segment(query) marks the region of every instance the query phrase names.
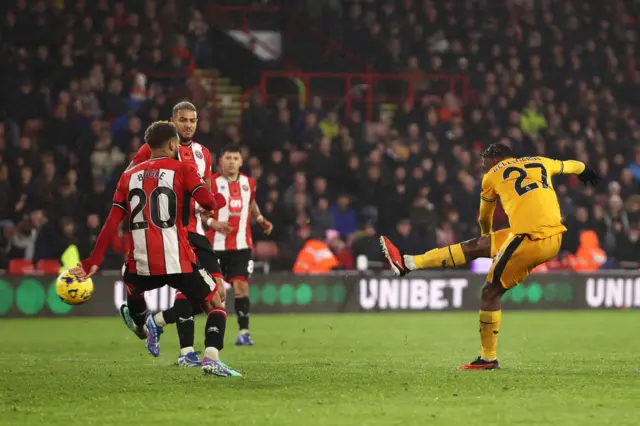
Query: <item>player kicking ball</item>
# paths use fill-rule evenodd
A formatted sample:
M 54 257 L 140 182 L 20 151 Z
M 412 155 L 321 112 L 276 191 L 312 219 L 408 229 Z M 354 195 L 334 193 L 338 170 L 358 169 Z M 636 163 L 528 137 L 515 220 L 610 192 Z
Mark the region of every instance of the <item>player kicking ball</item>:
M 492 144 L 482 153 L 483 165 L 485 172 L 482 183 L 479 220 L 482 236 L 462 243 L 431 250 L 421 255 L 407 255 L 400 252 L 386 236 L 379 237 L 382 250 L 395 276 L 403 276 L 414 270 L 461 266 L 479 257 L 492 257 L 493 261 L 486 281 L 482 288 L 479 316 L 481 348 L 481 355 L 472 362 L 459 367 L 460 370 L 490 370 L 500 368 L 497 356 L 497 343 L 501 320 L 501 298 L 504 293 L 522 282 L 535 267 L 555 257 L 560 249 L 563 233 L 567 230 L 562 223 L 559 204 L 550 178 L 557 174 L 574 174 L 585 184 L 597 185 L 599 178 L 594 171 L 581 162 L 571 160 L 562 161 L 539 157 L 515 158 L 508 146 L 501 144 Z M 499 197 L 512 228 L 491 232 L 495 204 Z
M 192 315 L 193 306 L 197 306 L 207 314 L 205 329 L 205 351 L 201 366 L 203 373 L 221 376 L 240 376 L 219 359 L 219 350 L 222 346 L 226 324 L 226 312 L 215 282 L 205 269 L 201 268 L 189 243 L 186 228 L 183 224 L 183 215 L 187 193 L 204 208 L 212 210 L 225 206 L 226 200 L 219 194 L 212 194 L 194 168 L 175 159 L 179 138 L 175 125 L 165 121 L 160 121 L 152 124 L 145 132 L 145 141 L 151 150 L 150 159 L 124 172 L 118 183 L 109 215 L 98 237 L 91 257 L 70 271 L 81 278 L 87 278 L 96 273 L 113 236 L 122 220 L 128 216 L 130 232 L 126 235 L 132 243 L 127 255 L 123 276 L 127 289 L 127 306 L 136 330 L 140 332 L 146 331 L 148 348 L 152 355 L 159 353 L 159 342 L 163 326 Z M 148 315 L 144 292 L 159 288 L 167 284 L 184 294 L 189 303 L 182 310 L 178 309 L 172 317 L 162 314 Z

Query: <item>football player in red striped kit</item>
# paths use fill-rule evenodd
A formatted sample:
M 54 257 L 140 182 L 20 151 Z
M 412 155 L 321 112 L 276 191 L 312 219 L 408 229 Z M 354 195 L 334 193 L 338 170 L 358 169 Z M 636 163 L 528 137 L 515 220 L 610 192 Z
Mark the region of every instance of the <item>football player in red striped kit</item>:
M 256 184 L 252 178 L 239 172 L 243 162 L 239 146 L 231 144 L 222 148 L 219 161 L 219 172 L 213 175 L 211 181 L 211 190 L 223 195 L 227 201 L 226 206 L 213 212 L 211 217 L 206 220 L 207 225 L 214 229 L 213 244 L 213 249 L 219 259 L 222 272 L 226 280 L 232 284 L 234 289 L 234 304 L 239 326 L 239 335 L 236 341 L 236 346 L 254 345 L 249 329 L 250 302 L 249 297 L 249 280 L 253 271 L 252 249 L 253 245 L 251 229 L 251 219 L 255 219 L 267 235 L 273 231 L 273 224 L 263 217 L 255 199 Z M 218 231 L 221 223 L 227 223 L 232 231 L 228 233 Z
M 128 217 L 130 246 L 122 276 L 127 287 L 127 304 L 136 327 L 139 331 L 146 327 L 147 347 L 153 356 L 159 355 L 159 341 L 163 326 L 176 322 L 178 318 L 191 316 L 196 305 L 208 315 L 205 330 L 205 350 L 202 366 L 203 373 L 221 376 L 240 376 L 219 359 L 219 350 L 223 345 L 226 322 L 226 311 L 214 281 L 206 270 L 201 268 L 191 247 L 183 220 L 190 210 L 184 208 L 191 196 L 206 209 L 212 210 L 225 206 L 226 200 L 219 194 L 212 194 L 194 168 L 188 164 L 174 159 L 179 146 L 179 137 L 175 126 L 169 122 L 161 121 L 152 124 L 145 132 L 145 141 L 151 152 L 149 159 L 126 171 L 120 178 L 113 199 L 113 206 L 96 242 L 93 254 L 70 272 L 84 279 L 96 273 L 112 238 L 122 220 Z M 166 312 L 148 316 L 143 292 L 159 288 L 165 285 L 169 285 L 184 294 L 189 302 L 170 317 Z
M 207 187 L 211 189 L 212 164 L 211 155 L 208 148 L 192 140 L 196 131 L 198 118 L 196 108 L 191 102 L 180 102 L 174 106 L 171 121 L 176 126 L 180 140 L 180 144 L 177 154 L 177 159 L 193 168 L 204 181 Z M 211 242 L 207 236 L 200 213 L 201 207 L 193 197 L 185 200 L 185 210 L 184 215 L 188 220 L 187 230 L 189 242 L 197 257 L 199 262 L 215 280 L 223 301 L 225 296 L 222 276 L 218 260 L 212 250 Z M 200 361 L 194 347 L 194 319 L 193 314 L 185 317 L 180 316 L 176 325 L 179 337 L 180 353 L 178 360 L 178 365 L 189 367 L 200 367 Z M 148 160 L 151 154 L 151 149 L 146 143 L 139 150 L 134 158 L 130 167 Z M 144 338 L 143 334 L 135 328 L 125 304 L 121 308 L 121 314 L 125 323 L 139 338 Z M 184 294 L 178 291 L 176 295 L 174 305 L 176 309 L 184 312 L 189 303 Z M 228 224 L 222 223 L 215 223 L 214 230 L 222 233 L 229 232 Z M 167 315 L 173 316 L 173 311 Z M 195 306 L 196 311 L 200 310 Z

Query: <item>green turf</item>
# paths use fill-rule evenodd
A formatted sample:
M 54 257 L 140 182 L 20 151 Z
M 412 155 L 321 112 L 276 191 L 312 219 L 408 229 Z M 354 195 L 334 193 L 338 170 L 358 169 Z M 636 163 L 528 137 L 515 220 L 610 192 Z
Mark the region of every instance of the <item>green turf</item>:
M 281 425 L 581 425 L 636 425 L 640 423 L 640 365 L 639 312 L 617 311 L 613 312 L 557 312 L 533 313 L 507 312 L 504 316 L 499 352 L 503 367 L 502 371 L 458 372 L 455 368 L 478 354 L 477 316 L 473 313 L 340 315 L 254 316 L 252 322 L 256 347 L 234 348 L 235 319 L 231 319 L 224 359 L 246 375 L 242 378 L 203 377 L 198 369 L 182 369 L 170 365 L 175 359 L 177 345 L 173 326 L 164 334 L 161 358 L 152 359 L 139 341 L 116 319 L 58 319 L 0 320 L 0 425 Z M 196 322 L 197 336 L 201 336 L 202 319 Z

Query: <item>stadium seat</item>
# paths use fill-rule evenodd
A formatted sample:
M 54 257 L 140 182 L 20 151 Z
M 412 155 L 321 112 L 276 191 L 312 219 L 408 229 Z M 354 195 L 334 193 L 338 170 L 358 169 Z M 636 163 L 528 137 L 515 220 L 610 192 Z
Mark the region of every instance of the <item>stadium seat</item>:
M 32 261 L 30 260 L 18 259 L 14 259 L 10 261 L 8 269 L 8 274 L 15 275 L 20 275 L 31 274 L 35 272 L 35 269 Z
M 58 275 L 61 267 L 61 262 L 56 259 L 42 259 L 38 261 L 37 266 L 37 271 L 43 274 Z

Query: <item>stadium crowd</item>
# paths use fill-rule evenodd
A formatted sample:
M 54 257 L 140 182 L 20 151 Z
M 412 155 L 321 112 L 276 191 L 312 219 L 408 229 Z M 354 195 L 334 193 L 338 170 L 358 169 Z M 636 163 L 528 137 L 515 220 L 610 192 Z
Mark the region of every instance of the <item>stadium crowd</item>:
M 259 95 L 254 96 L 239 125 L 214 130 L 205 90 L 189 72 L 195 67 L 209 67 L 215 54 L 202 13 L 180 6 L 176 0 L 149 0 L 137 2 L 15 0 L 3 14 L 0 131 L 0 268 L 14 258 L 58 258 L 70 241 L 78 245 L 83 256 L 90 251 L 109 206 L 115 182 L 141 143 L 145 126 L 156 119 L 169 117 L 173 103 L 187 97 L 200 108 L 199 129 L 195 139 L 215 152 L 225 143 L 236 142 L 245 146 L 245 172 L 258 181 L 257 201 L 276 228 L 268 238 L 256 230 L 254 238 L 275 240 L 288 266 L 308 235 L 327 240 L 345 268 L 353 267 L 353 258 L 362 253 L 372 260 L 381 260 L 376 235 L 387 232 L 403 251 L 420 252 L 480 235 L 476 221 L 482 172 L 477 166 L 478 153 L 491 142 L 509 143 L 518 154 L 580 160 L 596 168 L 605 182 L 595 189 L 582 187 L 576 179 L 560 176 L 555 183 L 568 230 L 563 243 L 563 253 L 579 253 L 581 231 L 594 230 L 611 267 L 636 261 L 640 243 L 640 124 L 637 120 L 638 95 L 636 47 L 640 2 L 628 0 L 570 2 L 553 0 L 457 1 L 324 1 L 318 19 L 340 19 L 335 36 L 382 72 L 412 74 L 414 92 L 398 108 L 393 119 L 366 123 L 360 110 L 347 117 L 315 96 L 303 110 L 284 98 L 263 106 Z M 467 74 L 473 94 L 468 103 L 429 79 L 429 73 Z M 122 240 L 116 236 L 106 268 L 121 266 Z M 504 213 L 497 212 L 495 227 L 506 227 Z

